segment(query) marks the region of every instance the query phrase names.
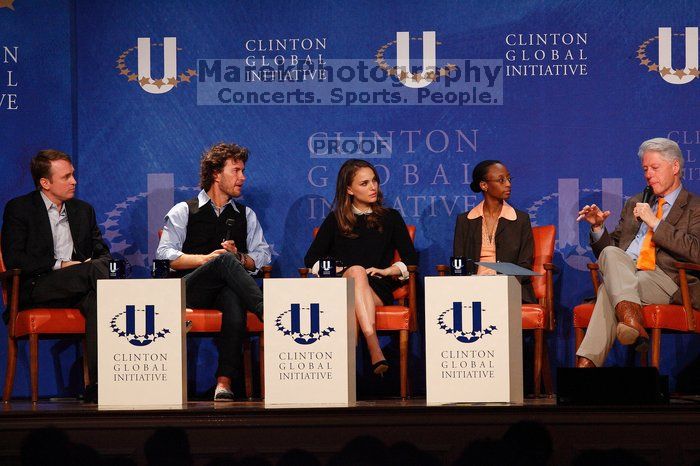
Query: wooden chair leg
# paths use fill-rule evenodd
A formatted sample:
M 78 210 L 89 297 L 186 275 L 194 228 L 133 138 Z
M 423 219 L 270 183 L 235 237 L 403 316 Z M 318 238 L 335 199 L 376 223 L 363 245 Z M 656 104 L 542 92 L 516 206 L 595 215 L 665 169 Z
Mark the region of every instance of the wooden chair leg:
M 261 332 L 259 336 L 259 360 L 260 382 L 260 398 L 263 399 L 265 398 L 265 379 L 264 356 L 264 333 Z
M 534 368 L 533 374 L 534 378 L 534 396 L 539 397 L 541 393 L 541 383 L 543 351 L 543 329 L 534 329 Z
M 31 392 L 31 396 L 32 402 L 36 403 L 38 400 L 38 344 L 39 338 L 37 334 L 33 333 L 29 335 L 30 351 L 30 374 Z
M 649 362 L 648 359 L 648 351 L 643 351 L 642 353 L 641 351 L 639 355 L 640 359 L 640 366 L 643 367 L 648 367 Z
M 578 350 L 583 340 L 585 334 L 585 330 L 582 328 L 578 328 L 578 327 L 574 329 L 575 335 L 575 340 L 574 361 L 574 366 L 576 366 L 577 360 L 576 353 Z
M 651 362 L 652 366 L 658 369 L 659 368 L 660 360 L 661 335 L 661 329 L 657 328 L 653 328 L 651 338 L 652 356 L 652 360 Z
M 252 360 L 250 340 L 250 336 L 246 336 L 243 345 L 243 359 L 244 367 L 245 389 L 247 399 L 252 399 Z
M 405 400 L 407 398 L 408 374 L 408 354 L 409 330 L 400 330 L 400 390 L 401 398 Z
M 550 398 L 553 394 L 553 385 L 552 381 L 551 368 L 549 359 L 548 348 L 545 340 L 543 350 L 543 363 L 542 374 L 545 391 L 545 394 Z
M 88 365 L 88 355 L 86 338 L 84 336 L 81 340 L 82 345 L 83 361 L 83 372 L 84 386 L 87 387 L 89 386 L 91 382 L 90 377 Z
M 11 397 L 13 387 L 16 368 L 17 354 L 17 343 L 15 339 L 8 337 L 8 345 L 7 364 L 4 389 L 3 394 L 3 401 L 8 402 Z

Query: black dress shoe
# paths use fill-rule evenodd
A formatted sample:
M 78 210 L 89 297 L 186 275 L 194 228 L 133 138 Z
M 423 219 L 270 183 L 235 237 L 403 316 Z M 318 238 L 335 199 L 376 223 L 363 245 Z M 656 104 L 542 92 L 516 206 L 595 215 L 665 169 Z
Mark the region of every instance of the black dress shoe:
M 389 363 L 385 360 L 384 359 L 377 362 L 372 365 L 372 370 L 375 375 L 382 376 L 389 368 Z
M 85 403 L 98 404 L 98 388 L 97 384 L 91 384 L 84 388 L 85 390 L 83 398 L 83 402 Z

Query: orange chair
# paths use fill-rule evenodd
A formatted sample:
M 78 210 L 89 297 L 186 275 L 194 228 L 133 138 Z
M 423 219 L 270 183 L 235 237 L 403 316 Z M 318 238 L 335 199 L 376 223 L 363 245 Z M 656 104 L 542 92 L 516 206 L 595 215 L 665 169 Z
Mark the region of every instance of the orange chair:
M 220 311 L 215 309 L 188 309 L 186 311 L 186 319 L 192 323 L 188 333 L 209 334 L 219 333 L 221 329 L 222 315 Z M 263 322 L 253 313 L 247 311 L 246 331 L 253 336 L 258 336 L 259 346 L 259 365 L 261 398 L 264 397 L 264 329 Z M 244 366 L 246 397 L 252 398 L 252 355 L 250 341 L 248 338 L 244 343 Z M 272 266 L 265 266 L 262 268 L 263 274 L 263 278 L 270 278 Z
M 545 331 L 553 331 L 555 327 L 555 319 L 553 305 L 553 281 L 552 274 L 556 267 L 552 264 L 553 259 L 556 228 L 552 225 L 533 227 L 534 252 L 533 271 L 542 274 L 541 276 L 532 276 L 532 283 L 535 295 L 539 302 L 535 304 L 522 304 L 522 330 L 532 330 L 534 338 L 533 374 L 535 396 L 539 396 L 541 392 L 541 383 L 544 383 L 546 395 L 551 396 L 553 392 L 551 373 L 547 348 L 544 336 Z M 440 276 L 446 275 L 450 267 L 438 264 L 437 269 Z
M 700 264 L 680 262 L 675 262 L 674 267 L 678 268 L 682 304 L 652 304 L 643 306 L 642 311 L 644 326 L 651 331 L 651 348 L 652 354 L 651 365 L 658 369 L 660 364 L 661 344 L 661 336 L 664 331 L 672 333 L 689 333 L 700 334 L 700 326 L 698 322 L 700 318 L 700 311 L 693 308 L 688 286 L 687 271 L 700 272 Z M 584 330 L 588 325 L 594 304 L 589 302 L 574 307 L 574 327 L 576 334 L 576 350 L 580 345 L 584 335 Z M 599 268 L 597 264 L 588 264 L 596 295 L 600 283 L 598 275 Z M 646 365 L 647 359 L 644 352 L 641 359 L 642 365 Z
M 30 370 L 31 398 L 32 402 L 38 402 L 38 345 L 40 337 L 59 338 L 69 335 L 78 335 L 82 341 L 83 355 L 83 371 L 85 387 L 90 383 L 87 363 L 85 333 L 85 320 L 78 308 L 33 308 L 19 311 L 20 269 L 7 270 L 0 249 L 0 279 L 2 283 L 2 296 L 4 305 L 9 312 L 8 333 L 8 355 L 5 382 L 3 394 L 3 402 L 9 402 L 12 393 L 17 359 L 17 341 L 28 337 L 30 350 Z
M 395 290 L 393 296 L 397 304 L 393 305 L 376 307 L 375 321 L 376 331 L 399 331 L 400 366 L 400 394 L 402 399 L 406 399 L 409 395 L 408 363 L 409 343 L 409 333 L 418 330 L 417 313 L 416 280 L 417 266 L 407 266 L 409 273 L 409 277 L 405 284 Z M 414 242 L 416 227 L 412 225 L 407 225 L 407 229 L 412 242 Z M 309 272 L 308 268 L 300 268 L 299 272 L 301 277 L 307 277 Z M 394 257 L 394 262 L 402 260 L 396 250 Z M 313 235 L 315 239 L 319 229 L 314 227 Z

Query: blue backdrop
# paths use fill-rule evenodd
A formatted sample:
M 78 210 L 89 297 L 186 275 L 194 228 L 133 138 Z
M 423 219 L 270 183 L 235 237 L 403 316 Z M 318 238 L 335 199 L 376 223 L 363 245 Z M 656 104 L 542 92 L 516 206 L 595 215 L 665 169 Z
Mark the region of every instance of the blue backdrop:
M 243 201 L 256 211 L 274 251 L 275 276 L 294 276 L 311 241 L 311 231 L 329 211 L 337 169 L 347 157 L 367 158 L 378 165 L 387 204 L 400 210 L 407 223 L 417 225 L 416 246 L 420 253 L 420 273 L 427 275 L 450 256 L 455 217 L 480 201 L 467 189 L 473 165 L 483 159 L 501 159 L 514 177 L 512 204 L 531 213 L 533 225 L 557 225 L 556 332 L 548 341 L 553 365 L 571 365 L 573 357 L 572 307 L 593 293 L 584 266 L 592 258 L 585 226 L 574 223 L 578 206 L 593 202 L 613 211 L 613 225 L 625 199 L 641 190 L 643 180 L 635 150 L 644 139 L 661 136 L 677 140 L 687 156 L 685 186 L 698 193 L 700 133 L 697 108 L 700 82 L 690 71 L 668 76 L 659 57 L 659 28 L 671 27 L 674 68 L 684 68 L 686 29 L 699 26 L 697 2 L 648 3 L 596 1 L 538 2 L 435 2 L 428 9 L 423 2 L 296 2 L 172 1 L 165 6 L 161 2 L 14 1 L 14 10 L 0 7 L 0 47 L 19 47 L 19 63 L 0 61 L 0 93 L 18 93 L 18 111 L 0 107 L 4 163 L 2 202 L 32 188 L 26 164 L 37 149 L 51 146 L 71 152 L 76 161 L 80 197 L 92 203 L 113 253 L 129 258 L 137 276 L 144 276 L 154 253 L 162 217 L 172 204 L 197 192 L 199 157 L 205 148 L 219 141 L 234 141 L 251 149 Z M 422 46 L 434 30 L 436 65 L 455 79 L 448 86 L 444 78 L 415 90 L 388 75 L 397 58 L 397 32 L 408 32 L 412 65 L 421 65 Z M 242 78 L 217 81 L 211 71 L 217 62 L 259 71 L 266 61 L 291 66 L 297 58 L 314 71 L 327 66 L 337 81 L 291 80 L 288 75 L 264 83 L 244 72 Z M 41 395 L 71 392 L 80 382 L 67 383 L 74 346 L 44 344 L 42 364 L 53 364 L 54 371 L 42 373 Z M 700 353 L 697 337 L 664 336 L 661 371 L 674 377 L 688 370 Z M 245 104 L 234 99 L 295 90 L 316 93 L 311 103 Z M 199 342 L 196 385 L 198 392 L 210 387 L 216 359 L 210 342 Z M 462 105 L 441 101 L 437 94 L 473 95 L 472 89 L 490 92 L 495 102 Z M 363 62 L 375 70 L 369 81 L 339 79 L 338 68 Z M 348 98 L 375 98 L 382 89 L 399 93 L 399 102 L 347 106 Z M 422 390 L 422 340 L 419 334 L 412 339 L 416 388 Z M 15 394 L 29 393 L 25 355 L 19 366 Z M 137 47 L 139 38 L 150 38 L 150 65 L 139 69 L 138 59 L 148 46 Z M 625 353 L 616 348 L 609 362 L 624 364 Z M 19 87 L 8 87 L 8 70 L 19 80 Z M 328 98 L 331 88 L 339 88 L 344 100 Z M 167 38 L 176 38 L 176 51 L 169 56 Z M 486 70 L 497 74 L 491 87 L 486 80 Z

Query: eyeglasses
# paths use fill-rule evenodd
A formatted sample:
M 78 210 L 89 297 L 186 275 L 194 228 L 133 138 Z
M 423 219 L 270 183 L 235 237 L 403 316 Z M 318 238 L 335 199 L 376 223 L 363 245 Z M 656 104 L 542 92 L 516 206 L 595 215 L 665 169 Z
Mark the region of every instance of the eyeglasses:
M 496 179 L 484 179 L 484 181 L 491 182 L 497 182 L 500 184 L 504 184 L 507 182 L 512 183 L 512 178 L 511 176 L 505 177 L 502 176 Z

